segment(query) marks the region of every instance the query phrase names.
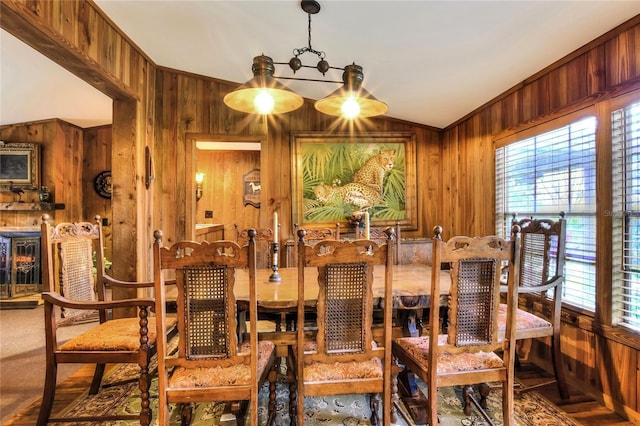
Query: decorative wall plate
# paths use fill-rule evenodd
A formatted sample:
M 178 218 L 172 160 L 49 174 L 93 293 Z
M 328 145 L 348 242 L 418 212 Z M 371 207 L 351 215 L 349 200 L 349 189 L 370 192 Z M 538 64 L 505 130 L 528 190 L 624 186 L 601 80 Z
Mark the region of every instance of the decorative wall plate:
M 112 182 L 111 171 L 107 170 L 99 173 L 94 179 L 94 188 L 97 194 L 102 197 L 108 199 L 112 199 Z

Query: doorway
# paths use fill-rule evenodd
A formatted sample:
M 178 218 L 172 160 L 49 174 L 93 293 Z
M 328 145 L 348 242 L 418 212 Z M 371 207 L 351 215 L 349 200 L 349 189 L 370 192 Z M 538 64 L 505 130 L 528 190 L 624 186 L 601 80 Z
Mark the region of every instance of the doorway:
M 197 225 L 206 224 L 223 224 L 225 239 L 235 239 L 235 223 L 241 229 L 249 227 L 258 227 L 260 207 L 263 196 L 259 178 L 261 167 L 261 139 L 246 137 L 231 137 L 227 135 L 198 135 L 187 138 L 193 152 L 190 171 L 187 166 L 186 186 L 192 188 L 192 207 L 187 209 L 188 217 L 191 217 L 192 225 L 188 228 L 192 233 Z M 196 174 L 200 174 L 202 182 L 196 184 Z M 200 196 L 196 197 L 196 191 L 200 191 Z

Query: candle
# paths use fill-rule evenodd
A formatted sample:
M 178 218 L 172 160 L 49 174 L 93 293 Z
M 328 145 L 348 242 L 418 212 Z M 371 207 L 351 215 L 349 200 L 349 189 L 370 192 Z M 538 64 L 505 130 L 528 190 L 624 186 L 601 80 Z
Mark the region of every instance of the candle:
M 274 226 L 273 224 L 274 230 L 273 228 L 274 236 L 274 243 L 278 243 L 278 216 L 277 212 L 274 212 L 273 216 Z
M 370 222 L 369 213 L 367 212 L 364 213 L 365 225 L 365 239 L 370 239 Z

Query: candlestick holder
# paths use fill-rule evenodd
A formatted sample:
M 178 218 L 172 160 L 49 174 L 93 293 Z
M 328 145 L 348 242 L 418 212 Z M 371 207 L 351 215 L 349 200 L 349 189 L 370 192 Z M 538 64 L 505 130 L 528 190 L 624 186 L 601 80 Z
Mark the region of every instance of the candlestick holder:
M 270 283 L 271 282 L 279 282 L 281 281 L 281 277 L 278 271 L 278 259 L 279 243 L 277 242 L 273 242 L 272 245 L 272 254 L 273 252 L 272 261 L 272 271 L 273 271 L 269 278 Z

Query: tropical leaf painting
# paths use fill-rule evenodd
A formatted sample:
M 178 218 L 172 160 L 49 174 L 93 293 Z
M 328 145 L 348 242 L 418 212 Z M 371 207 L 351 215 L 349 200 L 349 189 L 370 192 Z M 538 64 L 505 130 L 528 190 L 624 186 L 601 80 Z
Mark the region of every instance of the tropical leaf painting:
M 368 211 L 372 220 L 385 221 L 398 221 L 406 218 L 405 143 L 353 143 L 347 139 L 343 142 L 331 143 L 302 143 L 299 152 L 303 217 L 305 223 L 343 222 L 355 212 Z M 389 157 L 390 151 L 393 165 L 385 171 L 381 189 L 373 182 L 354 182 L 354 175 L 371 159 L 381 153 Z

